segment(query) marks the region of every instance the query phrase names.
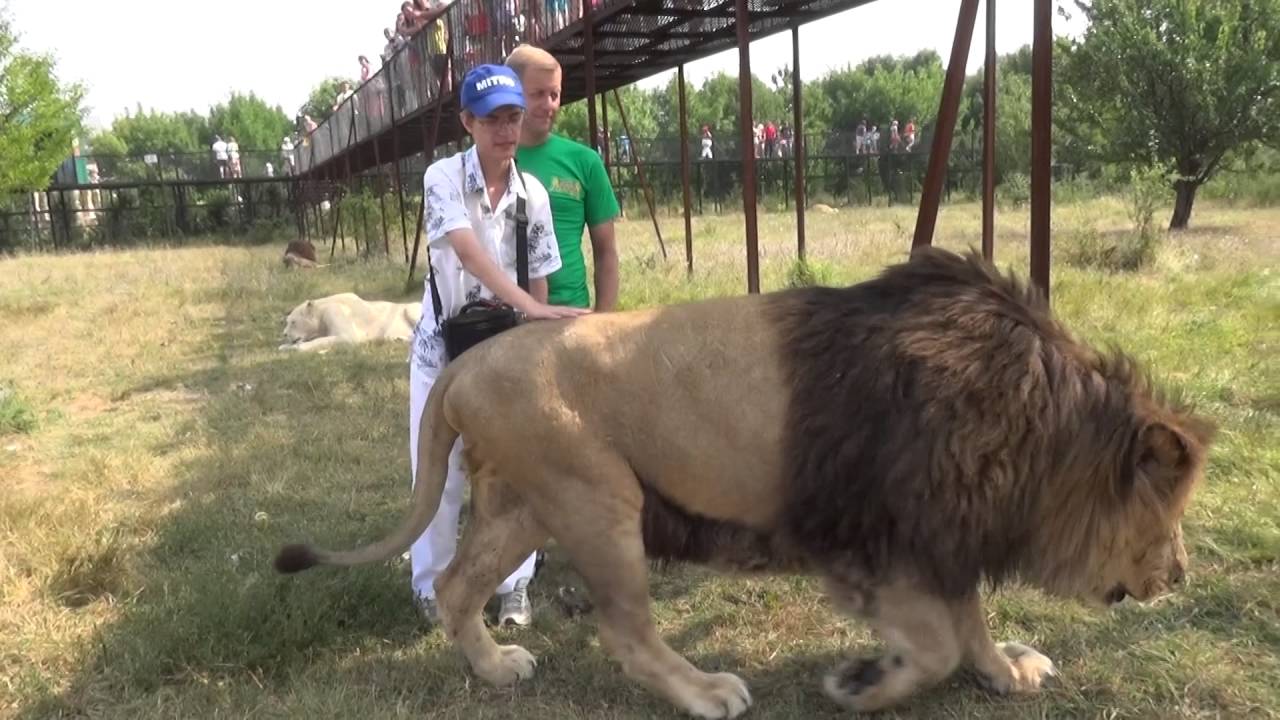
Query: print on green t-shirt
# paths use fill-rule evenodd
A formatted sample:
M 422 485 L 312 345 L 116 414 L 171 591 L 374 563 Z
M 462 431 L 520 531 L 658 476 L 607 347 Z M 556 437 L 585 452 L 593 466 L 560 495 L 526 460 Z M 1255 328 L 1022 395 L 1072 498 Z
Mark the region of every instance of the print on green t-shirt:
M 585 228 L 607 221 L 619 215 L 619 207 L 602 160 L 591 148 L 553 133 L 546 142 L 536 147 L 519 147 L 515 160 L 522 170 L 530 173 L 546 187 L 550 197 L 554 228 L 560 251 L 562 268 L 548 277 L 550 304 L 589 308 L 591 301 L 582 246 Z

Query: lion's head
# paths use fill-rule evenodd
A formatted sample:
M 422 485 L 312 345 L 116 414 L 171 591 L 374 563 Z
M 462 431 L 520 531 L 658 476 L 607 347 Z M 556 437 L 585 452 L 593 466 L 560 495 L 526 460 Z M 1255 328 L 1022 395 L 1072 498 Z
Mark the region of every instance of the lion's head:
M 1136 381 L 1127 389 L 1131 421 L 1114 427 L 1081 428 L 1081 433 L 1088 441 L 1081 443 L 1076 462 L 1070 464 L 1077 472 L 1065 474 L 1042 501 L 1047 522 L 1041 529 L 1037 555 L 1027 558 L 1044 589 L 1094 604 L 1111 605 L 1130 597 L 1145 602 L 1168 592 L 1184 580 L 1189 562 L 1182 538 L 1181 519 L 1191 495 L 1202 480 L 1207 452 L 1214 432 L 1212 425 L 1184 410 L 1166 405 L 1143 381 Z
M 294 308 L 286 317 L 282 335 L 287 342 L 296 343 L 321 337 L 323 328 L 319 311 L 312 299 Z

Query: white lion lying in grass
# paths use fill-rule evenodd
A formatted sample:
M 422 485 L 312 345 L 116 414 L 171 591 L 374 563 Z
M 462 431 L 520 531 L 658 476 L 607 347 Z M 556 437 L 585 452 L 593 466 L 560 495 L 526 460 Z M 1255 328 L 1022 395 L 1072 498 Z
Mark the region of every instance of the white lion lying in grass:
M 421 315 L 421 302 L 399 303 L 383 301 L 367 301 L 352 293 L 341 293 L 299 304 L 286 317 L 283 333 L 286 343 L 279 347 L 283 350 L 311 351 L 326 349 L 341 343 L 358 343 L 376 340 L 409 340 Z

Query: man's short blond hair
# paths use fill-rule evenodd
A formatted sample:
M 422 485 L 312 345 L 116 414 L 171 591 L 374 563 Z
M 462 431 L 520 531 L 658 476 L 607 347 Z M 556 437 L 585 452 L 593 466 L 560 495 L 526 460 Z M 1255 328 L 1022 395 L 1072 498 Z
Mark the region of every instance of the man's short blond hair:
M 560 70 L 561 66 L 554 56 L 542 48 L 526 44 L 520 44 L 511 52 L 506 60 L 505 64 L 523 78 L 527 70 Z

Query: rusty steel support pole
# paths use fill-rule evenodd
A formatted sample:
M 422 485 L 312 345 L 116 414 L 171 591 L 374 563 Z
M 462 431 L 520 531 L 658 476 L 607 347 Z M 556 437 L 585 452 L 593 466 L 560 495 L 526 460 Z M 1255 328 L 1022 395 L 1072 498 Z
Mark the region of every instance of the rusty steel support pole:
M 429 136 L 425 135 L 427 131 L 424 122 L 424 154 L 427 165 L 430 166 L 438 136 L 444 102 L 445 86 L 452 72 L 452 63 L 449 70 L 440 77 L 435 111 L 432 122 Z M 412 253 L 410 259 L 406 287 L 412 287 L 415 267 L 419 249 L 422 232 L 422 217 L 424 210 L 426 198 L 424 188 L 424 194 L 420 209 L 419 220 L 415 234 Z M 451 38 L 446 45 L 447 57 L 452 58 L 453 42 Z
M 687 274 L 692 276 L 693 270 L 693 253 L 692 242 L 691 207 L 690 166 L 686 91 L 684 75 L 684 64 L 679 64 L 677 74 L 680 135 L 680 150 L 681 176 L 683 195 L 683 215 L 684 221 Z
M 315 153 L 316 147 L 313 132 L 307 132 L 304 130 L 305 134 L 303 138 L 306 144 L 309 148 L 308 155 L 308 164 L 306 174 L 314 177 L 318 174 L 315 162 Z
M 354 104 L 352 104 L 351 123 L 348 134 L 346 148 L 343 153 L 344 167 L 345 167 L 343 183 L 347 194 L 350 194 L 352 185 L 351 166 L 351 149 L 356 142 Z M 353 244 L 356 255 L 359 256 L 360 252 L 360 246 L 359 239 L 355 231 L 355 220 L 352 216 Z M 345 233 L 343 236 L 343 248 L 345 253 Z M 348 103 L 352 102 L 348 99 Z
M 418 204 L 418 211 L 416 226 L 414 244 L 414 254 L 415 260 L 420 240 L 422 234 L 425 215 L 425 195 L 424 201 Z M 412 267 L 406 282 L 406 290 L 412 289 L 413 286 Z
M 668 258 L 667 253 L 656 215 L 656 207 L 651 188 L 646 179 L 641 161 L 638 156 L 637 145 L 632 138 L 631 150 L 629 154 L 632 164 L 644 193 L 664 261 Z M 617 89 L 613 89 L 613 93 L 623 125 L 624 131 L 630 140 L 632 137 L 624 107 Z
M 298 223 L 303 240 L 310 242 L 310 231 L 309 224 L 306 217 L 305 206 L 303 203 L 304 198 L 301 196 L 299 184 L 295 181 L 291 193 L 291 203 L 296 215 L 295 219 Z M 181 202 L 180 193 L 180 187 L 175 186 L 175 202 Z
M 59 205 L 53 198 L 62 196 L 60 191 L 46 191 L 46 200 L 48 208 L 51 240 L 54 248 L 60 247 L 59 235 L 58 231 L 59 221 L 55 213 L 59 209 Z M 63 236 L 62 243 L 65 245 L 70 238 L 68 229 L 64 218 L 62 222 L 63 230 Z
M 385 193 L 383 187 L 383 168 L 380 157 L 379 146 L 379 138 L 373 137 L 373 143 L 376 171 L 375 176 L 376 180 L 375 185 L 375 189 L 378 193 L 380 209 L 382 231 L 384 242 L 384 255 L 389 256 L 389 240 L 387 228 L 385 201 Z
M 1052 153 L 1052 4 L 1051 0 L 1035 0 L 1032 63 L 1031 176 L 1030 271 L 1032 282 L 1039 286 L 1046 299 L 1050 296 L 1051 169 Z
M 308 204 L 315 218 L 315 223 L 317 238 L 321 244 L 326 234 L 320 208 L 320 201 L 310 202 L 311 198 L 308 196 Z M 323 191 L 320 191 L 320 197 L 323 197 Z
M 916 248 L 931 245 L 947 169 L 956 121 L 963 88 L 965 69 L 975 23 L 978 0 L 962 0 L 945 80 L 926 174 L 912 247 Z
M 584 79 L 585 83 L 585 96 L 587 101 L 588 129 L 591 147 L 595 147 L 598 141 L 598 130 L 596 110 L 596 103 L 593 15 L 590 0 L 582 0 L 583 6 Z
M 39 248 L 43 245 L 43 233 L 41 216 L 42 214 L 39 209 L 38 200 L 38 192 L 33 192 L 30 197 L 31 211 L 35 232 L 36 240 L 36 247 Z
M 983 186 L 982 231 L 982 253 L 985 260 L 992 261 L 994 256 L 995 142 L 996 104 L 996 68 L 997 62 L 995 46 L 995 0 L 986 0 L 986 53 L 984 73 Z
M 613 181 L 613 174 L 610 165 L 610 151 L 611 139 L 609 127 L 608 110 L 608 105 L 607 100 L 601 103 L 601 127 L 603 131 L 603 141 L 602 156 L 606 169 L 606 173 L 610 178 L 611 184 Z M 596 141 L 593 138 L 592 142 L 593 146 Z
M 367 216 L 369 212 L 362 202 L 363 198 L 363 191 L 368 185 L 367 176 L 357 176 L 356 180 L 360 190 L 361 229 L 365 234 L 364 240 L 365 244 L 364 253 L 366 257 L 370 256 L 372 252 L 372 245 Z
M 750 21 L 747 0 L 736 0 L 735 5 L 736 32 L 739 55 L 739 108 L 740 146 L 742 169 L 743 205 L 745 218 L 747 251 L 747 277 L 748 293 L 759 293 L 759 270 L 756 185 L 756 171 L 754 151 L 752 88 L 749 42 Z
M 341 212 L 342 206 L 340 202 L 334 208 L 333 237 L 331 244 L 330 261 L 334 258 L 336 250 L 341 223 Z M 342 246 L 345 254 L 345 235 L 342 240 Z
M 306 203 L 305 190 L 301 183 L 295 181 L 294 186 L 294 201 L 297 206 L 297 211 L 302 224 L 304 234 L 304 238 L 307 242 L 311 242 L 312 230 L 306 209 Z M 177 199 L 182 200 L 181 194 L 179 191 Z
M 397 123 L 395 100 L 395 94 L 396 83 L 394 73 L 394 64 L 389 62 L 386 66 L 388 74 L 388 81 L 387 85 L 390 90 L 388 95 L 390 110 L 393 151 L 395 166 L 394 173 L 397 191 L 404 257 L 406 264 L 409 260 L 409 252 L 406 222 L 405 218 L 404 189 L 401 170 L 400 135 Z
M 795 168 L 795 192 L 797 235 L 797 257 L 803 263 L 806 258 L 805 235 L 805 216 L 806 202 L 805 169 L 806 152 L 804 138 L 802 102 L 802 85 L 800 71 L 799 32 L 799 23 L 792 24 L 793 60 L 792 76 L 793 92 L 793 157 Z

